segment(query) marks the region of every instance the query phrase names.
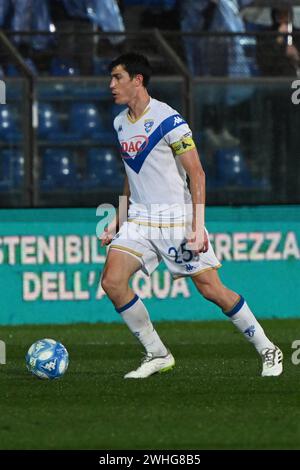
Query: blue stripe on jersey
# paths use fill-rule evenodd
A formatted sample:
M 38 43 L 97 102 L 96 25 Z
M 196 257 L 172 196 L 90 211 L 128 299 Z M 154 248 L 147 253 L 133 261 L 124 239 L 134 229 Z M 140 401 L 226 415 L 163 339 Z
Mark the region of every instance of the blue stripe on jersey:
M 121 155 L 125 157 L 123 160 L 130 168 L 138 174 L 142 167 L 144 162 L 149 154 L 161 139 L 168 133 L 172 130 L 187 122 L 178 114 L 167 117 L 158 127 L 157 127 L 149 137 L 148 145 L 146 147 L 142 146 L 141 148 L 133 158 L 127 153 L 121 151 Z

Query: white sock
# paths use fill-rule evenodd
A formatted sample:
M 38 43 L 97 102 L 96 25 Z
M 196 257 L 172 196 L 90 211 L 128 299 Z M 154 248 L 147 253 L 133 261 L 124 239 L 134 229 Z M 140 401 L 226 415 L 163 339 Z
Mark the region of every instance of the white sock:
M 162 342 L 152 324 L 146 307 L 136 294 L 135 297 L 126 305 L 120 308 L 116 309 L 121 315 L 130 330 L 145 348 L 147 353 L 149 352 L 156 356 L 164 356 L 168 354 L 168 351 Z
M 232 322 L 250 343 L 252 343 L 258 352 L 259 354 L 265 348 L 270 348 L 274 350 L 275 346 L 267 337 L 263 329 L 248 306 L 243 297 L 241 297 L 237 304 L 233 308 L 230 312 L 224 312 L 230 319 Z

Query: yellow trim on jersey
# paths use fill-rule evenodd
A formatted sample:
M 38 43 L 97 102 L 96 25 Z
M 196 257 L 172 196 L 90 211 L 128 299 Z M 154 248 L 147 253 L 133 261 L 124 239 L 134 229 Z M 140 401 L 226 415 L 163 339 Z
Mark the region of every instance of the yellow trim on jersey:
M 192 137 L 184 137 L 179 141 L 175 142 L 171 144 L 171 146 L 175 155 L 181 155 L 186 152 L 195 148 L 196 147 Z
M 124 246 L 114 244 L 110 246 L 110 249 L 114 249 L 114 248 L 118 250 L 127 252 L 141 258 L 143 255 L 143 254 L 133 250 L 129 248 Z
M 180 223 L 170 223 L 168 224 L 151 222 L 144 221 L 146 222 L 140 221 L 138 221 L 134 219 L 128 219 L 128 222 L 131 222 L 139 225 L 155 227 L 161 228 L 176 227 L 181 227 L 185 226 L 185 224 L 184 222 Z
M 140 116 L 136 119 L 133 119 L 130 115 L 128 110 L 127 115 L 128 120 L 132 123 L 136 123 L 138 121 L 150 110 L 150 106 L 148 106 Z

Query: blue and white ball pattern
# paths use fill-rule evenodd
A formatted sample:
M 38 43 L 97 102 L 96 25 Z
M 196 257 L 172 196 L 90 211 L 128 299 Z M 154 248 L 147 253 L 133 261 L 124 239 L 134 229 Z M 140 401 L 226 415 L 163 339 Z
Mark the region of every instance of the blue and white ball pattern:
M 64 345 L 52 339 L 45 338 L 37 341 L 31 345 L 26 355 L 26 366 L 31 373 L 42 379 L 56 379 L 64 375 L 68 367 L 69 361 L 69 355 Z

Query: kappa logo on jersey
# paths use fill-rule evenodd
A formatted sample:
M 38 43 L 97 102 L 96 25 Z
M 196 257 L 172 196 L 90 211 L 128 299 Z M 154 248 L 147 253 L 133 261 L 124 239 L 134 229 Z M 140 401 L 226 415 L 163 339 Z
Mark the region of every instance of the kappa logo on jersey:
M 190 264 L 186 264 L 185 266 L 185 270 L 188 272 L 190 272 L 194 270 L 195 268 L 195 266 L 193 266 Z
M 151 129 L 154 124 L 154 120 L 152 119 L 146 119 L 144 122 L 145 131 L 148 133 L 149 133 Z
M 174 127 L 179 124 L 180 124 L 184 121 L 183 118 L 180 117 L 180 116 L 176 116 L 174 117 L 174 121 L 173 125 Z
M 130 140 L 120 142 L 121 148 L 121 154 L 122 158 L 127 159 L 133 159 L 138 156 L 139 153 L 145 149 L 148 144 L 148 137 L 143 135 L 138 135 L 130 138 Z

